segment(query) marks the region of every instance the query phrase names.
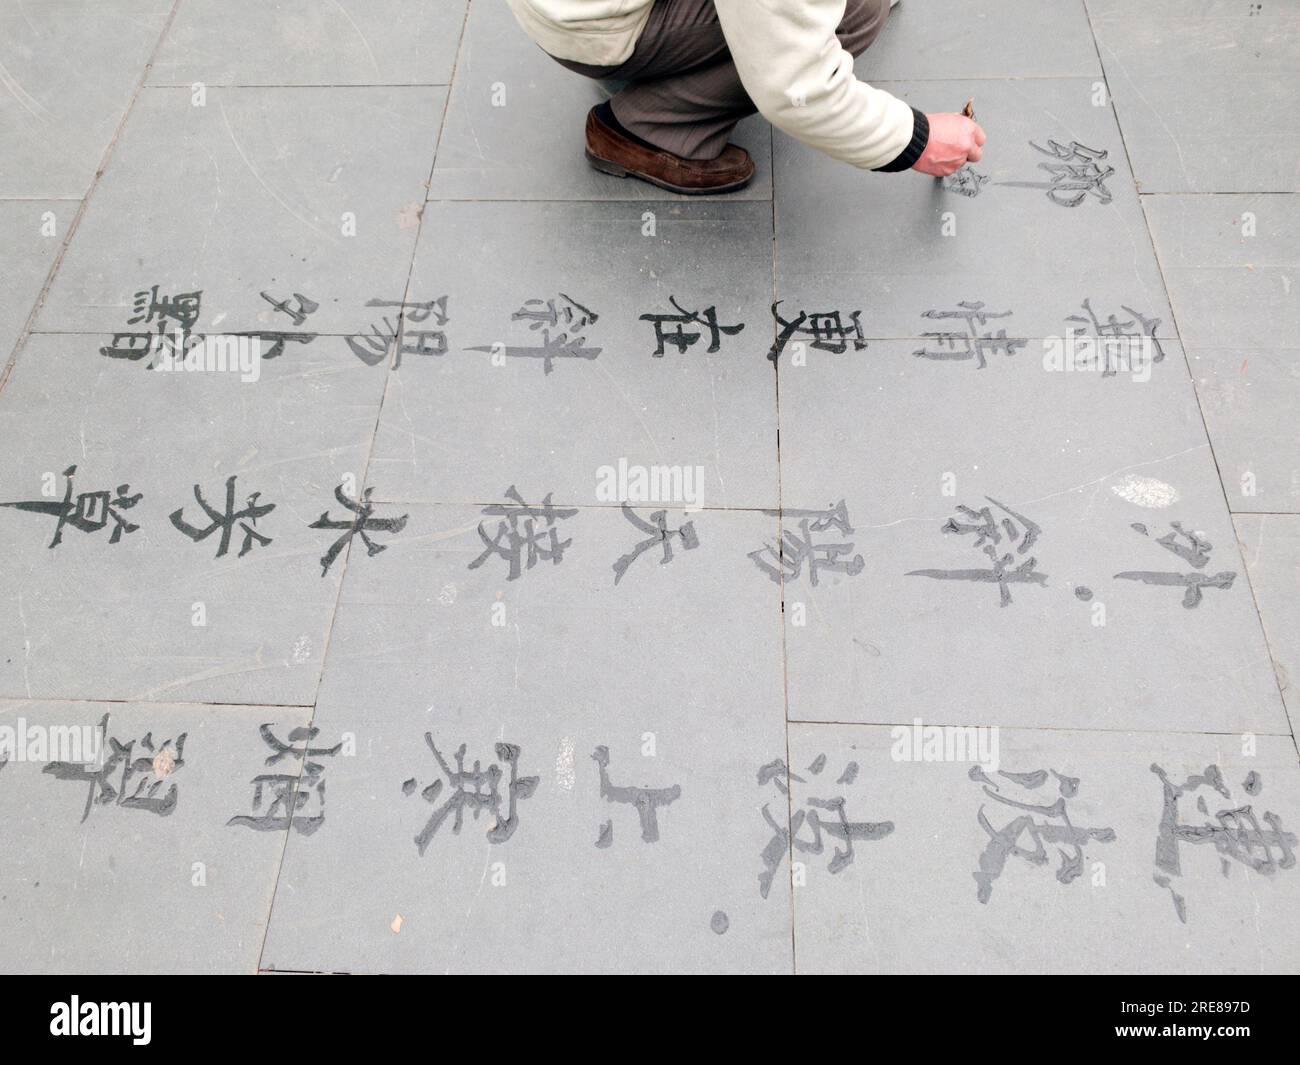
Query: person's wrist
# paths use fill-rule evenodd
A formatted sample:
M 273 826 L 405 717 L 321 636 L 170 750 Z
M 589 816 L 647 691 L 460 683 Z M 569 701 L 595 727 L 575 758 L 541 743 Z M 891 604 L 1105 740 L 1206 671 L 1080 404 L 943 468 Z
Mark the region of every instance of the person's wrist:
M 913 125 L 912 135 L 908 143 L 892 161 L 875 169 L 880 172 L 893 173 L 911 169 L 922 156 L 929 141 L 930 127 L 927 115 L 912 107 Z

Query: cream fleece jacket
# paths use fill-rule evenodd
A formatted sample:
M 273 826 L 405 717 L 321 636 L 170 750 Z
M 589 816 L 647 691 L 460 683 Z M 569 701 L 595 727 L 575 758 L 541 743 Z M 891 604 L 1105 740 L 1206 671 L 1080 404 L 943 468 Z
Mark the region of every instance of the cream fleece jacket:
M 761 114 L 778 129 L 834 157 L 864 169 L 903 170 L 911 166 L 923 151 L 929 133 L 925 117 L 901 100 L 856 78 L 852 55 L 841 47 L 834 31 L 845 14 L 845 0 L 714 0 L 721 26 L 743 85 Z M 649 16 L 654 0 L 507 0 L 517 20 L 530 37 L 552 56 L 595 65 L 614 66 L 628 59 Z

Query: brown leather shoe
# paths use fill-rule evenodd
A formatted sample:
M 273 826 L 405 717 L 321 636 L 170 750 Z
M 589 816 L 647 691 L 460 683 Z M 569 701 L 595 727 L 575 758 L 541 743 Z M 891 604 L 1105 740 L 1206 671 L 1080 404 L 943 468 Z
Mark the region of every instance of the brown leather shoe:
M 629 139 L 600 120 L 594 107 L 588 114 L 586 124 L 586 158 L 596 170 L 618 177 L 632 176 L 678 194 L 697 195 L 722 193 L 741 189 L 753 179 L 755 167 L 747 151 L 729 143 L 718 158 L 710 160 L 684 159 L 665 150 L 647 148 Z

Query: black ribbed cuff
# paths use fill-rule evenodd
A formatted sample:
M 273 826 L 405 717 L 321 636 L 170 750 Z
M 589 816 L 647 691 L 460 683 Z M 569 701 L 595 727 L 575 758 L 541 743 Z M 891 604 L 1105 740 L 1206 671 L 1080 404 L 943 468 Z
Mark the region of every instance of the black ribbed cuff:
M 910 169 L 922 155 L 929 139 L 929 122 L 925 114 L 913 108 L 914 126 L 911 140 L 897 157 L 889 163 L 873 169 L 879 172 L 898 172 Z

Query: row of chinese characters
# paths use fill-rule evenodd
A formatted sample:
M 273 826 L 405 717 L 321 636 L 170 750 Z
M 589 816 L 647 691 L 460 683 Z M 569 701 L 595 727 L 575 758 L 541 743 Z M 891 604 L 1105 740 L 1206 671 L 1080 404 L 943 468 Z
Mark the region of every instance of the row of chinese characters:
M 1065 889 L 1084 874 L 1089 852 L 1117 840 L 1116 830 L 1103 824 L 1084 824 L 1071 808 L 1083 787 L 1080 779 L 1046 767 L 1017 772 L 974 764 L 967 773 L 972 786 L 970 825 L 975 839 L 972 899 L 987 906 L 1001 877 L 1017 862 L 1032 870 L 1055 866 L 1053 879 Z M 1226 878 L 1234 867 L 1267 877 L 1295 867 L 1296 838 L 1273 811 L 1254 809 L 1264 782 L 1253 770 L 1234 786 L 1214 763 L 1179 780 L 1154 763 L 1150 825 L 1154 883 L 1169 892 L 1179 920 L 1187 920 L 1186 898 L 1175 886 L 1184 875 L 1184 848 L 1213 851 Z M 755 835 L 771 834 L 755 859 L 756 891 L 766 900 L 788 856 L 825 856 L 827 873 L 837 875 L 858 860 L 862 848 L 888 839 L 900 826 L 893 820 L 856 820 L 850 808 L 861 804 L 860 763 L 848 760 L 837 775 L 823 753 L 799 773 L 777 758 L 757 768 L 748 786 L 776 792 L 756 804 Z M 521 827 L 525 804 L 545 785 L 542 777 L 521 772 L 524 753 L 518 744 L 496 741 L 493 760 L 467 759 L 467 743 L 448 753 L 429 731 L 422 736 L 432 776 L 395 774 L 391 794 L 423 801 L 430 812 L 414 819 L 412 841 L 420 858 L 437 853 L 474 820 L 491 846 L 505 844 Z M 99 724 L 104 756 L 93 762 L 50 762 L 42 772 L 86 789 L 82 822 L 104 808 L 170 817 L 180 805 L 187 734 L 161 740 L 148 733 L 137 739 L 116 734 L 106 713 Z M 326 770 L 336 757 L 355 754 L 355 738 L 347 733 L 334 744 L 321 743 L 316 726 L 294 727 L 281 740 L 273 724 L 258 729 L 268 752 L 251 780 L 251 807 L 226 818 L 227 827 L 313 835 L 326 826 Z M 627 807 L 624 823 L 612 816 L 592 825 L 594 848 L 613 849 L 618 823 L 630 824 L 637 846 L 654 845 L 691 813 L 691 794 L 679 784 L 663 781 L 649 786 L 618 783 L 610 748 L 599 744 L 590 755 L 597 769 L 593 797 L 613 807 Z M 877 862 L 890 860 L 890 853 L 870 849 Z
M 939 531 L 966 539 L 981 558 L 981 565 L 954 569 L 929 568 L 907 571 L 907 575 L 942 581 L 984 582 L 997 586 L 1000 606 L 1012 605 L 1014 585 L 1048 586 L 1049 575 L 1040 568 L 1036 550 L 1045 531 L 1033 519 L 990 497 L 978 508 L 961 505 Z M 804 575 L 813 587 L 828 573 L 857 578 L 865 570 L 865 557 L 855 549 L 855 533 L 844 499 L 825 509 L 784 508 L 762 512 L 782 520 L 779 538 L 748 553 L 758 569 L 779 585 L 795 583 Z M 563 536 L 563 523 L 577 516 L 578 508 L 555 506 L 549 493 L 538 503 L 529 503 L 512 484 L 506 491 L 506 502 L 485 505 L 477 531 L 483 551 L 467 565 L 473 571 L 495 558 L 505 563 L 507 580 L 514 581 L 544 561 L 559 567 L 574 539 Z M 188 520 L 184 506 L 170 513 L 171 526 L 196 544 L 214 538 L 217 558 L 224 557 L 238 538 L 238 558 L 273 542 L 265 522 L 277 507 L 253 491 L 240 502 L 236 474 L 226 479 L 223 499 L 214 505 L 196 483 L 192 493 L 205 525 Z M 58 547 L 67 528 L 90 534 L 111 528 L 110 545 L 141 528 L 126 515 L 143 500 L 143 493 L 131 493 L 129 485 L 74 494 L 75 464 L 64 471 L 66 485 L 62 500 L 0 501 L 0 506 L 45 515 L 56 519 L 50 549 Z M 1182 589 L 1184 607 L 1198 608 L 1207 589 L 1230 590 L 1237 576 L 1235 571 L 1206 572 L 1214 545 L 1200 533 L 1171 521 L 1169 533 L 1153 538 L 1147 526 L 1135 522 L 1128 527 L 1191 567 L 1183 570 L 1124 570 L 1112 578 Z M 327 509 L 308 528 L 339 532 L 320 559 L 322 578 L 354 538 L 359 538 L 371 558 L 388 547 L 374 536 L 401 534 L 410 515 L 378 516 L 370 487 L 352 499 L 341 484 L 333 492 L 345 515 L 334 518 Z M 642 514 L 624 501 L 620 511 L 639 539 L 612 563 L 613 583 L 617 586 L 632 565 L 645 554 L 658 551 L 661 566 L 673 562 L 676 550 L 690 552 L 701 545 L 696 515 L 671 528 L 666 508 Z M 1094 597 L 1090 587 L 1075 586 L 1074 597 L 1086 602 Z
M 497 361 L 535 359 L 549 376 L 561 360 L 595 361 L 605 349 L 587 340 L 602 316 L 562 292 L 551 298 L 529 298 L 510 315 L 518 338 L 467 345 L 463 351 L 485 353 Z M 202 290 L 167 296 L 155 285 L 135 295 L 135 313 L 126 324 L 143 327 L 115 333 L 99 351 L 105 357 L 143 363 L 152 369 L 173 368 L 213 342 L 214 334 L 195 332 L 201 314 Z M 444 295 L 426 302 L 370 299 L 365 306 L 385 311 L 362 332 L 342 338 L 353 355 L 370 367 L 387 361 L 397 370 L 406 356 L 441 357 L 450 353 L 448 297 Z M 921 312 L 920 319 L 955 327 L 918 331 L 924 344 L 912 352 L 915 357 L 940 362 L 970 362 L 983 370 L 993 356 L 1012 357 L 1029 343 L 1008 333 L 1012 310 L 993 310 L 980 300 L 965 300 L 952 309 L 931 308 Z M 803 357 L 810 350 L 839 354 L 867 349 L 860 309 L 783 309 L 779 300 L 770 307 L 775 338 L 766 355 L 774 363 L 789 350 Z M 670 352 L 738 350 L 746 324 L 721 321 L 716 306 L 691 308 L 670 294 L 671 311 L 648 311 L 637 316 L 651 331 L 647 344 L 650 356 L 661 359 Z M 1062 334 L 1096 341 L 1098 353 L 1132 358 L 1131 350 L 1140 347 L 1150 362 L 1161 362 L 1166 357 L 1157 333 L 1161 320 L 1125 305 L 1117 312 L 1099 313 L 1086 297 L 1078 308 L 1062 317 Z M 289 344 L 306 345 L 319 341 L 319 333 L 285 328 L 238 331 L 218 334 L 232 341 L 258 339 L 261 359 L 280 358 Z M 279 314 L 301 328 L 320 305 L 301 293 L 279 299 L 264 291 L 259 295 Z M 1119 357 L 1108 357 L 1102 368 L 1103 376 L 1116 376 Z

